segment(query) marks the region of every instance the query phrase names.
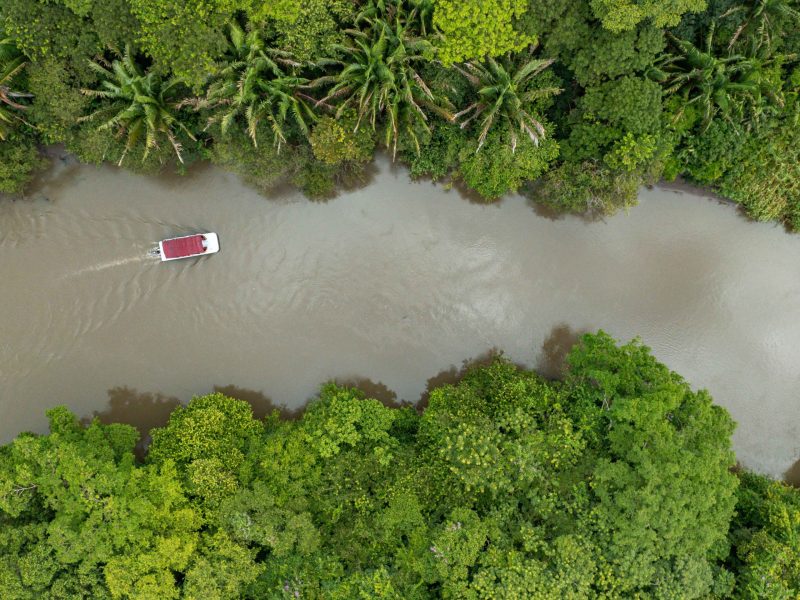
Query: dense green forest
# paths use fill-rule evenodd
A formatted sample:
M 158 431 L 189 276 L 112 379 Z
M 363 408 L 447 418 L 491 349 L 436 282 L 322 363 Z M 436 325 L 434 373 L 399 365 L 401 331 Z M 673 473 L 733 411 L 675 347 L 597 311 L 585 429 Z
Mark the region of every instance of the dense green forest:
M 454 181 L 490 200 L 517 189 L 562 211 L 609 213 L 635 203 L 639 186 L 681 175 L 740 203 L 752 217 L 800 228 L 800 147 L 798 130 L 800 75 L 800 2 L 794 0 L 255 0 L 0 0 L 0 191 L 19 192 L 42 162 L 39 147 L 60 142 L 85 163 L 111 162 L 147 172 L 207 159 L 234 171 L 261 189 L 289 181 L 313 197 L 329 197 L 340 184 L 358 184 L 377 149 L 410 166 L 413 176 Z
M 426 409 L 387 407 L 353 389 L 327 384 L 297 420 L 282 420 L 277 414 L 256 421 L 249 404 L 217 394 L 197 398 L 173 412 L 166 426 L 152 430 L 152 441 L 143 460 L 134 458 L 137 430 L 122 424 L 81 423 L 64 407 L 51 410 L 49 435 L 22 434 L 0 450 L 0 588 L 4 599 L 78 598 L 195 599 L 250 598 L 401 599 L 796 598 L 800 591 L 800 491 L 766 478 L 736 471 L 730 438 L 734 425 L 726 411 L 657 361 L 636 341 L 620 347 L 604 333 L 585 336 L 569 355 L 563 381 L 548 381 L 501 358 L 470 370 L 459 383 L 433 389 Z

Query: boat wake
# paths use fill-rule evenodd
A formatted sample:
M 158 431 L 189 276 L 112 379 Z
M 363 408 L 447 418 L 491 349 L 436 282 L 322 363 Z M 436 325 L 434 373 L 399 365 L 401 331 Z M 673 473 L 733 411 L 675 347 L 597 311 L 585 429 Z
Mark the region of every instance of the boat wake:
M 94 273 L 129 264 L 140 262 L 151 261 L 154 257 L 149 254 L 144 256 L 140 255 L 133 257 L 126 258 L 109 261 L 95 265 L 89 266 L 67 274 L 62 277 L 61 280 L 69 279 L 90 273 Z

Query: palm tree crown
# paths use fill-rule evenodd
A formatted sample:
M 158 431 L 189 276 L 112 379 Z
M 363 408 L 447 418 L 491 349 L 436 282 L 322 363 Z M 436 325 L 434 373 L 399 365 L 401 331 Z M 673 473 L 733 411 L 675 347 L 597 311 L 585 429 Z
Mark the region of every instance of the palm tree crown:
M 17 81 L 26 64 L 25 58 L 9 39 L 0 39 L 0 141 L 6 140 L 15 122 L 22 119 L 13 111 L 25 110 L 26 106 L 18 101 L 24 98 L 30 98 L 31 94 L 25 93 L 16 89 Z
M 774 105 L 783 106 L 781 90 L 771 85 L 767 72 L 774 59 L 759 59 L 738 54 L 716 55 L 713 44 L 714 27 L 712 27 L 706 39 L 706 48 L 702 50 L 687 40 L 682 40 L 669 33 L 668 34 L 675 53 L 665 55 L 659 63 L 658 68 L 651 71 L 651 76 L 665 84 L 664 94 L 682 94 L 685 105 L 699 104 L 703 113 L 703 125 L 706 129 L 717 115 L 730 121 L 735 117 L 738 122 L 759 121 L 768 106 L 763 99 L 768 98 Z
M 465 128 L 476 119 L 480 119 L 480 133 L 478 139 L 478 152 L 483 145 L 490 130 L 495 127 L 504 125 L 508 128 L 511 147 L 514 152 L 518 142 L 518 133 L 528 136 L 534 144 L 538 145 L 545 136 L 545 129 L 541 122 L 535 117 L 532 109 L 536 101 L 556 95 L 562 90 L 553 86 L 538 87 L 536 77 L 553 63 L 553 59 L 531 59 L 517 66 L 509 60 L 488 58 L 485 62 L 470 62 L 456 67 L 471 83 L 477 96 L 477 100 L 455 115 L 457 119 L 465 117 L 461 124 L 461 128 Z
M 165 81 L 152 71 L 143 74 L 133 57 L 129 47 L 119 60 L 115 60 L 109 65 L 104 62 L 90 62 L 90 66 L 100 77 L 100 89 L 95 90 L 83 89 L 83 94 L 109 101 L 82 120 L 104 119 L 98 130 L 113 130 L 126 138 L 125 150 L 119 162 L 120 166 L 125 157 L 144 136 L 145 146 L 143 160 L 148 156 L 150 151 L 158 147 L 160 138 L 166 137 L 172 146 L 179 161 L 183 162 L 181 145 L 176 136 L 183 131 L 192 141 L 196 139 L 184 124 L 180 121 L 177 113 L 181 105 L 177 96 L 178 80 L 172 79 Z
M 728 48 L 731 49 L 743 40 L 748 47 L 748 51 L 752 56 L 764 50 L 768 53 L 772 51 L 773 39 L 781 35 L 783 26 L 800 24 L 800 10 L 798 10 L 796 0 L 749 0 L 743 4 L 737 4 L 723 14 L 720 18 L 737 17 L 742 19 L 740 24 L 729 41 Z
M 290 117 L 303 134 L 308 135 L 310 123 L 316 118 L 309 102 L 314 100 L 300 91 L 308 85 L 308 79 L 285 73 L 284 67 L 295 68 L 301 66 L 288 53 L 267 47 L 260 32 L 255 30 L 247 33 L 233 22 L 229 27 L 229 60 L 212 82 L 202 105 L 216 109 L 216 113 L 209 119 L 209 124 L 219 123 L 224 135 L 237 119 L 244 118 L 249 136 L 257 147 L 258 126 L 263 120 L 268 124 L 278 149 L 287 141 L 286 124 Z
M 319 77 L 312 85 L 320 86 L 332 83 L 327 95 L 316 104 L 326 106 L 331 102 L 338 102 L 337 117 L 350 108 L 355 109 L 358 116 L 357 129 L 365 119 L 375 129 L 380 118 L 386 118 L 384 142 L 395 157 L 399 138 L 404 133 L 419 153 L 419 132 L 430 132 L 426 108 L 450 120 L 453 116 L 439 104 L 418 70 L 417 65 L 433 56 L 434 48 L 430 42 L 413 34 L 418 22 L 415 11 L 407 12 L 402 5 L 389 4 L 385 9 L 361 13 L 356 21 L 363 28 L 359 30 L 347 30 L 349 42 L 335 47 L 344 57 L 340 60 L 320 62 L 318 66 L 333 65 L 340 71 L 335 75 Z

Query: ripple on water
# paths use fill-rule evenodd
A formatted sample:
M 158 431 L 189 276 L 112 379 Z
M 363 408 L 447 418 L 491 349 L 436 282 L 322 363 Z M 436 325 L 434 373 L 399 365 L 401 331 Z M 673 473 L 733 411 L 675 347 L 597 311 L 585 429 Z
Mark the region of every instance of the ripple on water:
M 638 334 L 658 357 L 699 387 L 706 387 L 739 423 L 734 442 L 744 464 L 780 476 L 800 455 L 793 423 L 800 422 L 800 406 L 796 401 L 800 349 L 800 240 L 768 225 L 744 222 L 733 209 L 695 196 L 655 190 L 644 191 L 642 206 L 599 223 L 568 217 L 553 221 L 538 216 L 523 198 L 509 198 L 497 207 L 472 204 L 427 182 L 411 184 L 405 174 L 380 161 L 373 184 L 321 205 L 305 202 L 294 193 L 268 200 L 212 167 L 199 170 L 190 178 L 142 178 L 111 168 L 69 166 L 45 178 L 30 201 L 0 202 L 0 407 L 5 440 L 23 429 L 43 429 L 45 408 L 62 401 L 83 415 L 104 411 L 128 395 L 120 391 L 110 401 L 109 390 L 144 390 L 131 395 L 186 399 L 226 381 L 262 393 L 278 406 L 301 407 L 325 379 L 352 381 L 393 399 L 415 402 L 441 371 L 443 382 L 467 358 L 501 347 L 511 358 L 557 375 L 569 342 L 580 332 L 603 328 L 624 341 Z M 159 239 L 206 230 L 220 233 L 222 252 L 209 258 L 164 263 L 144 257 Z

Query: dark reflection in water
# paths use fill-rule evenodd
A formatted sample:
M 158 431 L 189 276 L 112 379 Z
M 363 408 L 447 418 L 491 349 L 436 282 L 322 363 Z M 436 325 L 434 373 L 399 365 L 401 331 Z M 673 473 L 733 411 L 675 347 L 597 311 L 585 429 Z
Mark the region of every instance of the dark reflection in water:
M 289 408 L 283 404 L 277 404 L 270 398 L 261 391 L 249 389 L 230 384 L 230 385 L 221 386 L 217 385 L 213 386 L 213 391 L 229 397 L 244 401 L 249 403 L 253 410 L 254 417 L 258 419 L 262 419 L 270 415 L 277 409 L 282 419 L 296 419 L 305 411 L 306 404 L 301 405 L 294 408 Z
M 108 407 L 102 411 L 94 411 L 91 416 L 84 419 L 85 423 L 96 417 L 103 424 L 124 423 L 134 426 L 140 432 L 140 437 L 135 449 L 137 456 L 141 459 L 146 448 L 149 444 L 151 429 L 165 426 L 170 415 L 180 404 L 179 399 L 156 392 L 139 392 L 135 389 L 124 386 L 108 389 Z
M 398 408 L 412 405 L 412 403 L 405 400 L 398 401 L 397 393 L 380 381 L 376 382 L 368 378 L 357 376 L 341 377 L 334 379 L 335 383 L 343 387 L 354 388 L 362 392 L 366 398 L 376 399 L 387 407 Z
M 783 480 L 788 484 L 800 488 L 800 458 L 784 473 Z
M 490 364 L 498 357 L 503 355 L 502 351 L 493 348 L 473 358 L 467 359 L 463 361 L 460 367 L 452 365 L 447 369 L 441 371 L 427 380 L 425 390 L 421 395 L 416 405 L 419 410 L 423 410 L 428 404 L 431 392 L 435 389 L 444 385 L 451 385 L 459 383 L 471 368 L 477 366 L 484 366 Z
M 547 379 L 558 379 L 563 377 L 565 373 L 567 355 L 573 346 L 580 340 L 581 336 L 589 332 L 587 329 L 574 330 L 567 323 L 561 323 L 554 328 L 544 341 L 536 365 L 537 372 Z

